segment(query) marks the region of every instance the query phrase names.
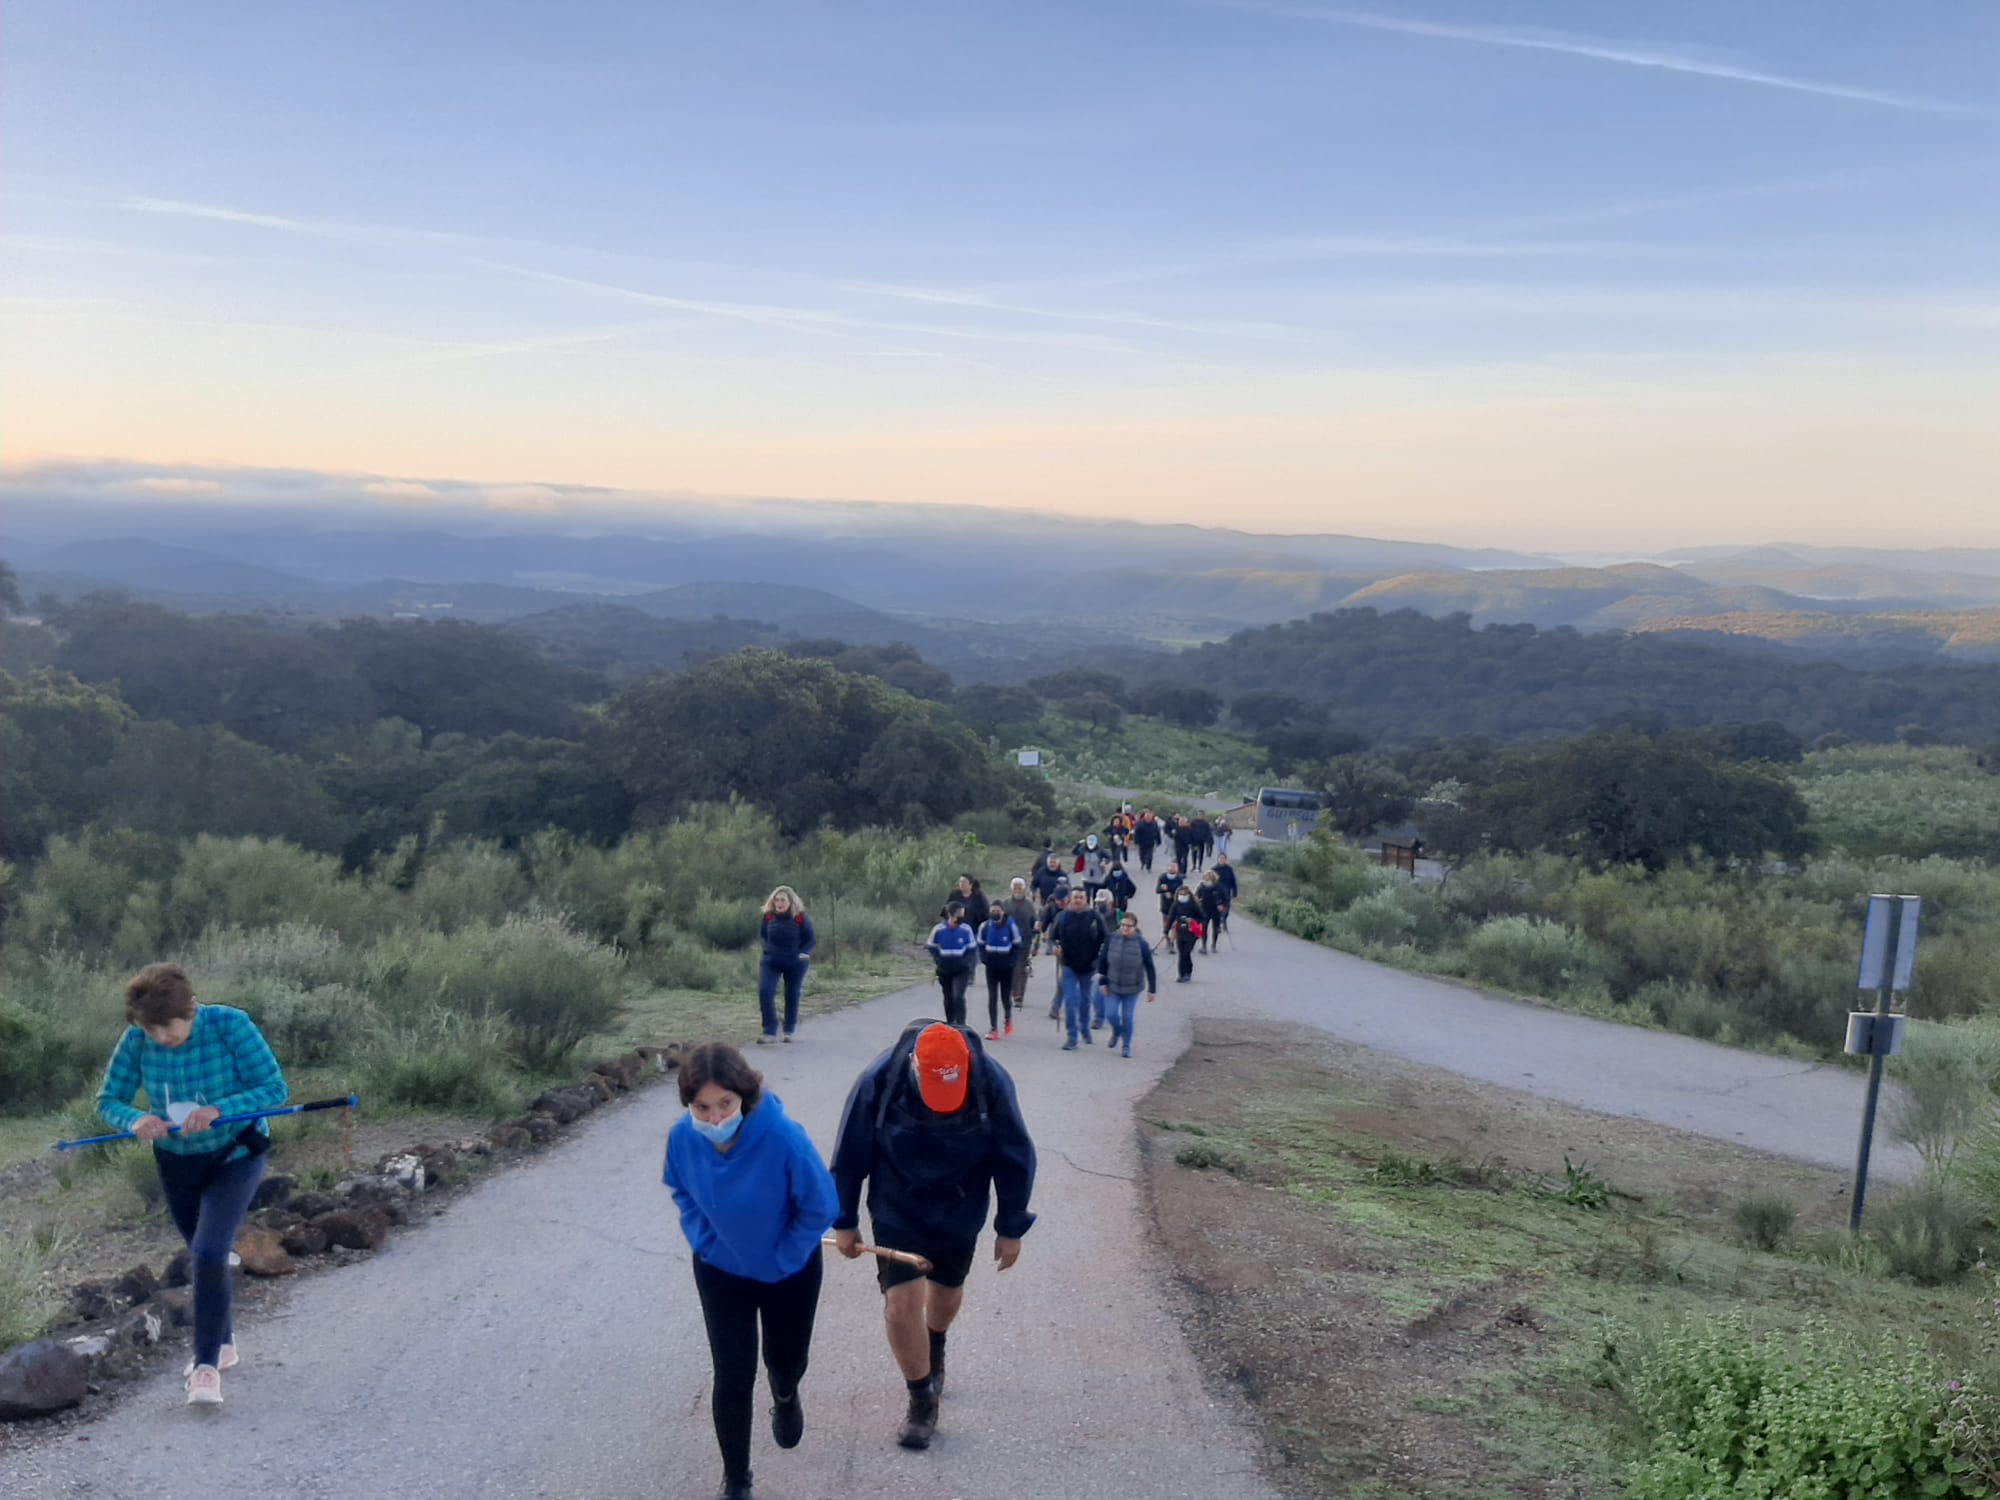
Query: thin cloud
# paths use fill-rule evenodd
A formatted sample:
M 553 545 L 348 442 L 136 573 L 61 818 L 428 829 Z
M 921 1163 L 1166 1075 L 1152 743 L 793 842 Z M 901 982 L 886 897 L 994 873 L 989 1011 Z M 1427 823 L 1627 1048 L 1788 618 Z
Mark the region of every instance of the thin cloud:
M 363 492 L 377 498 L 399 502 L 426 502 L 441 498 L 440 492 L 432 486 L 415 481 L 401 480 L 378 480 L 363 485 Z
M 178 476 L 153 476 L 121 484 L 119 488 L 142 493 L 183 498 L 220 496 L 226 492 L 226 486 L 219 481 Z
M 1692 54 L 1536 30 L 1443 23 L 1285 3 L 1275 0 L 1196 0 L 1205 6 L 1314 23 L 1486 46 L 1545 52 L 1620 65 L 1746 84 L 1833 99 L 1930 114 L 1988 117 L 1990 109 L 1793 76 Z

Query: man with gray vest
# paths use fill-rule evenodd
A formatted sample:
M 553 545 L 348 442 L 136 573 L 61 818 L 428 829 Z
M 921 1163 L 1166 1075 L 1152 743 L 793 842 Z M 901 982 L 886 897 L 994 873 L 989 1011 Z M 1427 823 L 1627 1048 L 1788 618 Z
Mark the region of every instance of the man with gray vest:
M 1138 915 L 1128 911 L 1121 915 L 1118 931 L 1109 937 L 1098 960 L 1098 976 L 1105 995 L 1105 1007 L 1111 1032 L 1107 1045 L 1122 1045 L 1122 1056 L 1130 1058 L 1137 1001 L 1142 982 L 1149 1003 L 1156 999 L 1157 979 L 1150 943 L 1141 935 Z

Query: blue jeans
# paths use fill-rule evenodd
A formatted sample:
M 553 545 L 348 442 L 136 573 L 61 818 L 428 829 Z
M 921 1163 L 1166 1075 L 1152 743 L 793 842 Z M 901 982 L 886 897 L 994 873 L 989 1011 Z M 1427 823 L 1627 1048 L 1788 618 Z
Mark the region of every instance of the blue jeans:
M 781 975 L 784 981 L 785 1003 L 783 1031 L 788 1035 L 794 1033 L 798 1024 L 802 986 L 809 964 L 807 957 L 801 956 L 780 962 L 766 958 L 761 962 L 759 980 L 759 1001 L 763 1035 L 775 1036 L 779 1030 L 775 1002 L 778 982 Z
M 1131 1045 L 1136 1011 L 1140 996 L 1136 993 L 1125 995 L 1112 994 L 1107 996 L 1107 1006 L 1111 1012 L 1109 1019 L 1114 1038 L 1121 1041 L 1125 1050 L 1129 1051 Z
M 1065 966 L 1059 968 L 1059 983 L 1063 1000 L 1068 1042 L 1074 1043 L 1081 1039 L 1088 1041 L 1091 1036 L 1093 1003 L 1101 1013 L 1102 1003 L 1093 974 L 1073 970 Z
M 169 1214 L 187 1244 L 194 1313 L 193 1352 L 195 1364 L 215 1365 L 221 1345 L 232 1340 L 232 1284 L 228 1258 L 264 1172 L 266 1157 L 258 1153 L 217 1167 L 200 1187 L 161 1172 Z M 173 1163 L 185 1171 L 190 1163 Z

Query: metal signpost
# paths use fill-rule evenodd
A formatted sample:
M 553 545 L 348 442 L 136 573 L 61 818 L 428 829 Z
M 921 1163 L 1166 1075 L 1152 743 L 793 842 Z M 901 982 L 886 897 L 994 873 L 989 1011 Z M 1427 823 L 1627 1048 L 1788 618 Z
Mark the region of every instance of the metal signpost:
M 1872 895 L 1869 900 L 1857 989 L 1876 992 L 1876 1006 L 1872 1012 L 1850 1012 L 1846 1049 L 1849 1054 L 1870 1056 L 1871 1060 L 1850 1216 L 1850 1232 L 1858 1232 L 1862 1221 L 1872 1143 L 1885 1057 L 1901 1053 L 1906 1015 L 1892 1012 L 1893 995 L 1908 991 L 1912 980 L 1921 900 L 1915 896 Z

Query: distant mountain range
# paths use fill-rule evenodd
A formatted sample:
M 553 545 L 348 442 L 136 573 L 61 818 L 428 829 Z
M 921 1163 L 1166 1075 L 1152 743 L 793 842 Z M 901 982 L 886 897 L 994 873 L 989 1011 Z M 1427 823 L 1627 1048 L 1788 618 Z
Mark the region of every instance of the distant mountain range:
M 1468 616 L 1472 622 L 1668 634 L 1860 662 L 2000 660 L 2000 548 L 1899 551 L 1793 545 L 1691 549 L 1593 567 L 1509 551 L 1331 535 L 1283 536 L 986 510 L 772 502 L 664 504 L 656 515 L 466 515 L 464 531 L 438 529 L 438 514 L 389 517 L 350 498 L 330 507 L 240 510 L 166 502 L 82 504 L 9 480 L 4 549 L 28 598 L 116 588 L 184 610 L 274 613 L 311 620 L 376 614 L 512 622 L 581 660 L 675 658 L 726 640 L 842 639 L 857 645 L 910 644 L 957 676 L 1005 681 L 1027 660 L 1044 663 L 1094 652 L 1151 652 L 1322 612 L 1359 608 Z M 673 632 L 646 646 L 646 620 L 733 622 L 740 628 Z

